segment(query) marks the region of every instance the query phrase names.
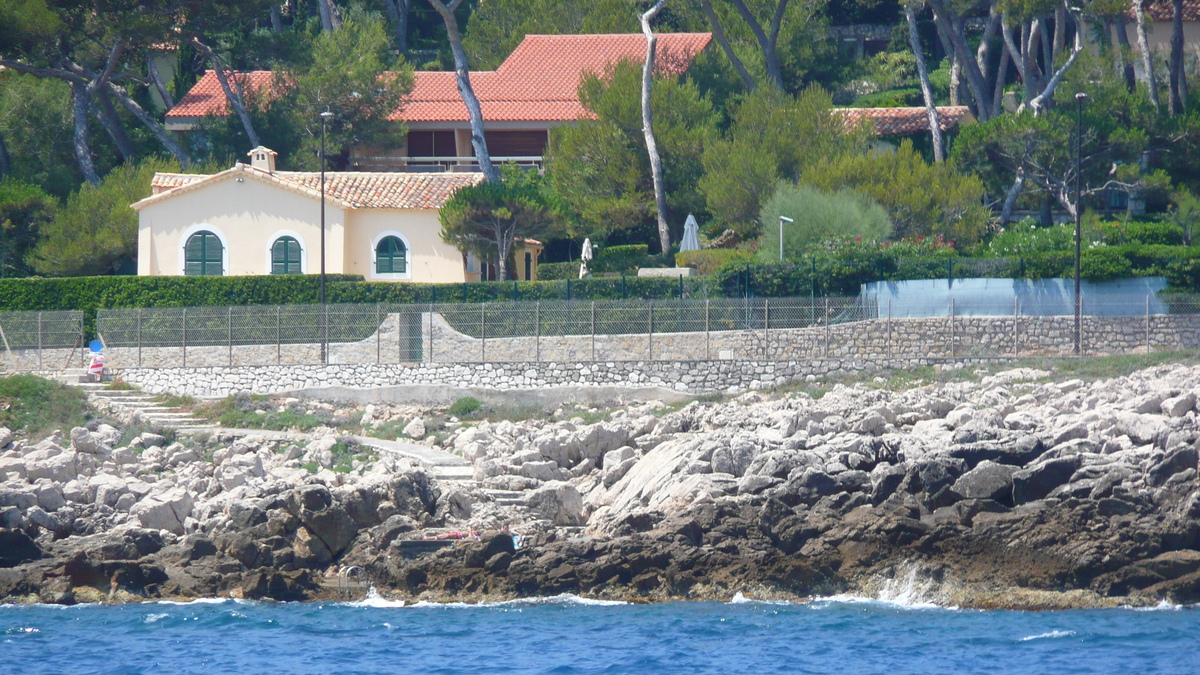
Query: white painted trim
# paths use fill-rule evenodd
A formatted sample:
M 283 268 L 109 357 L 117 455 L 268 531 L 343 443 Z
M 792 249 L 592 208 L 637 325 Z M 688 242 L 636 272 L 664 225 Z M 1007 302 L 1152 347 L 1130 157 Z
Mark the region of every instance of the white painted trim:
M 186 275 L 186 245 L 191 236 L 202 231 L 207 231 L 217 236 L 222 245 L 222 276 L 230 276 L 229 259 L 230 247 L 226 235 L 217 228 L 207 224 L 196 224 L 185 230 L 181 235 L 178 248 L 179 266 L 179 275 Z
M 398 231 L 388 230 L 378 233 L 371 242 L 370 255 L 370 266 L 367 278 L 371 280 L 410 280 L 412 276 L 412 270 L 414 265 L 413 254 L 413 247 L 405 235 Z M 405 273 L 380 274 L 376 272 L 376 254 L 378 243 L 388 236 L 394 236 L 400 239 L 406 248 L 407 262 Z
M 272 250 L 275 243 L 282 237 L 291 237 L 297 241 L 301 250 L 301 274 L 308 274 L 308 269 L 307 248 L 304 239 L 296 232 L 289 230 L 279 230 L 269 237 L 266 249 L 266 266 L 264 274 L 270 275 L 273 269 Z

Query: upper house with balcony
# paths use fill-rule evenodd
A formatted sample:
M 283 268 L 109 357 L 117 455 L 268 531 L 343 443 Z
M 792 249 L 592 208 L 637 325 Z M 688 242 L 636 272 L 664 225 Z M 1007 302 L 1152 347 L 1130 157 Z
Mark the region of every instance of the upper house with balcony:
M 645 37 L 640 34 L 612 34 L 604 35 L 528 35 L 496 70 L 471 72 L 471 85 L 480 101 L 486 128 L 486 141 L 493 161 L 539 166 L 549 142 L 550 129 L 591 116 L 579 101 L 578 88 L 586 73 L 601 74 L 620 61 L 642 62 L 645 52 Z M 461 99 L 454 72 L 415 71 L 413 90 L 391 118 L 405 123 L 408 129 L 406 145 L 399 148 L 358 147 L 351 150 L 351 168 L 363 171 L 476 171 L 471 143 L 468 112 Z M 181 133 L 195 129 L 206 115 L 229 115 L 229 107 L 215 74 L 209 70 L 166 116 L 167 129 Z M 656 67 L 660 73 L 683 75 L 699 52 L 709 47 L 711 36 L 707 33 L 666 33 L 658 35 Z M 271 71 L 242 72 L 244 87 L 259 91 L 270 87 Z

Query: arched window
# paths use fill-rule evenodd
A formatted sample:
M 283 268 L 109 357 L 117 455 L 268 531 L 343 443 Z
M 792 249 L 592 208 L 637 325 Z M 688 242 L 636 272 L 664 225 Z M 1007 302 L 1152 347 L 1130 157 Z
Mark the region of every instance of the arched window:
M 223 276 L 223 246 L 219 238 L 214 233 L 202 230 L 190 236 L 187 240 L 185 247 L 185 275 L 192 276 Z
M 272 246 L 271 261 L 271 275 L 302 274 L 302 266 L 301 262 L 302 252 L 299 242 L 291 236 L 284 236 L 277 239 Z
M 376 250 L 376 274 L 402 274 L 407 272 L 407 250 L 403 242 L 397 236 L 386 236 L 377 243 Z

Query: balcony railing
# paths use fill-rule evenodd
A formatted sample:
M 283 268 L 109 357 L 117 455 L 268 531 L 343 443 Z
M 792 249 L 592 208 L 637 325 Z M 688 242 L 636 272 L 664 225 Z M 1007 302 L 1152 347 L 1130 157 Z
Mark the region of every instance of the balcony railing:
M 360 170 L 426 172 L 479 172 L 479 165 L 475 157 L 416 157 L 394 156 L 363 156 L 350 158 L 350 163 L 353 168 Z M 492 156 L 493 164 L 513 163 L 524 168 L 535 168 L 539 170 L 543 169 L 543 156 Z

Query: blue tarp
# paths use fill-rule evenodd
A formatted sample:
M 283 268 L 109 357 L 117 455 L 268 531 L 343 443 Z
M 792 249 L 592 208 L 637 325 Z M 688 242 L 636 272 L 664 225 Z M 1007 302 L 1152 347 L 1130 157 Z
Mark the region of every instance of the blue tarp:
M 860 297 L 866 305 L 877 304 L 879 316 L 889 315 L 898 318 L 910 318 L 948 316 L 953 302 L 954 314 L 960 316 L 1008 316 L 1018 309 L 1021 315 L 1044 316 L 1072 316 L 1074 312 L 1074 279 L 1051 278 L 1041 280 L 977 278 L 952 280 L 942 279 L 874 282 L 863 285 Z M 1140 278 L 1099 282 L 1081 282 L 1083 314 L 1097 316 L 1117 316 L 1140 315 L 1146 312 L 1148 297 L 1150 314 L 1168 314 L 1168 306 L 1156 297 L 1156 292 L 1166 289 L 1167 283 L 1163 277 Z

